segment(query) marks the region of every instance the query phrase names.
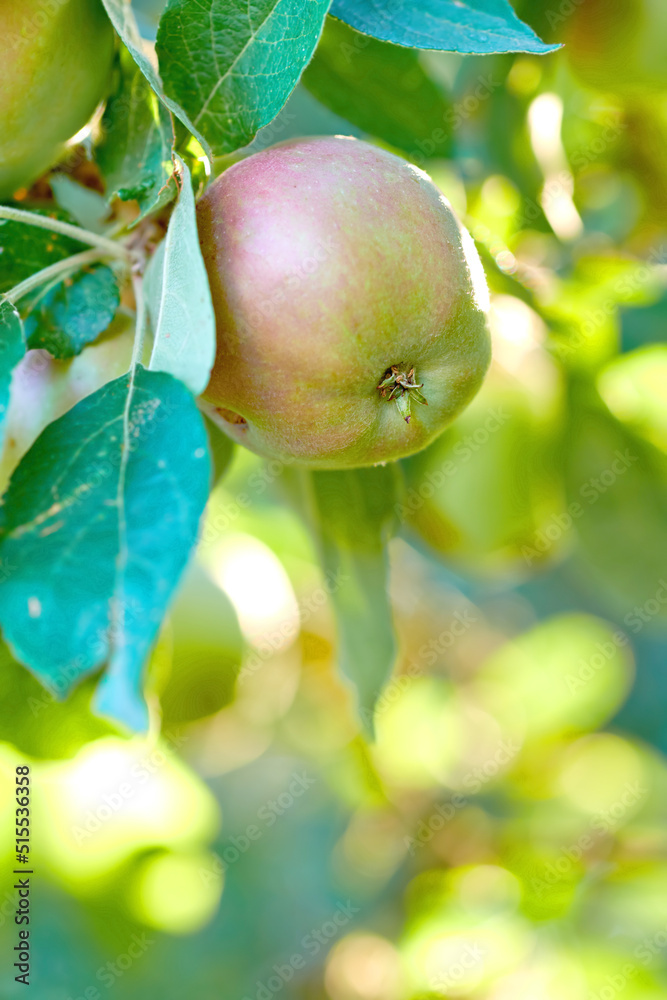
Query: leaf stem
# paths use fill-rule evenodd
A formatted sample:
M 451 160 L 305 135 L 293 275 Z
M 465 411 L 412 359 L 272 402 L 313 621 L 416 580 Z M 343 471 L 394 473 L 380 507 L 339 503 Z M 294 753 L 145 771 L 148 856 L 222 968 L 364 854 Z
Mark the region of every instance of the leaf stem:
M 14 304 L 21 298 L 28 294 L 36 288 L 67 273 L 99 260 L 103 255 L 99 249 L 91 249 L 66 258 L 46 267 L 32 275 L 12 288 L 5 294 L 5 298 Z
M 142 361 L 146 329 L 146 300 L 143 291 L 143 279 L 140 275 L 133 273 L 132 278 L 132 283 L 135 297 L 136 309 L 136 318 L 135 337 L 130 368 L 135 369 L 137 364 Z
M 57 219 L 20 209 L 13 208 L 9 206 L 0 205 L 0 218 L 23 223 L 56 232 L 102 250 L 108 255 L 127 259 L 132 254 L 121 243 Z

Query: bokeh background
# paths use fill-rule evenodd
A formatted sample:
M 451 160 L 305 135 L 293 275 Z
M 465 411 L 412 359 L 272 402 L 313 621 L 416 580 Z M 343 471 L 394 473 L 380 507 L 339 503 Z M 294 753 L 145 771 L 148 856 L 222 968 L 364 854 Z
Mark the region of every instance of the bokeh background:
M 11 834 L 14 766 L 27 759 L 33 767 L 33 987 L 38 1000 L 184 1000 L 434 1000 L 441 997 L 500 1000 L 663 1000 L 667 993 L 667 345 L 667 8 L 662 0 L 523 0 L 514 6 L 545 40 L 566 43 L 550 56 L 463 57 L 426 52 L 414 58 L 330 21 L 317 59 L 279 118 L 258 136 L 254 149 L 297 135 L 336 133 L 364 136 L 406 156 L 429 173 L 469 227 L 482 254 L 493 297 L 494 362 L 487 382 L 470 409 L 430 449 L 401 464 L 407 491 L 396 512 L 400 530 L 390 545 L 392 600 L 401 647 L 396 671 L 378 706 L 376 743 L 362 737 L 349 690 L 336 671 L 336 635 L 328 594 L 310 535 L 289 503 L 285 470 L 230 446 L 212 430 L 218 477 L 198 551 L 150 663 L 148 682 L 154 723 L 149 739 L 128 739 L 88 711 L 93 680 L 59 703 L 1 649 L 0 691 L 1 937 L 14 944 Z M 30 423 L 32 398 L 60 412 L 124 366 L 117 345 L 131 334 L 118 330 L 71 362 L 55 362 L 33 351 L 18 378 L 24 407 L 4 461 L 7 469 L 40 429 Z M 23 996 L 4 943 L 0 953 L 2 998 Z M 161 4 L 143 3 L 142 28 L 148 36 Z M 422 88 L 421 117 L 400 98 Z M 356 75 L 356 97 L 346 89 L 346 76 Z

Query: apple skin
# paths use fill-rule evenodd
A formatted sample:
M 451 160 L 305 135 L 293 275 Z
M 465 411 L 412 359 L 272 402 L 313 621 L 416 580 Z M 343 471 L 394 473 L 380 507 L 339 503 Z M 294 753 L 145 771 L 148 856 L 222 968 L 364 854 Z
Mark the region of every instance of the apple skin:
M 236 441 L 262 455 L 321 469 L 365 467 L 419 451 L 438 435 L 478 392 L 491 356 L 487 323 L 488 293 L 482 266 L 470 235 L 458 223 L 447 200 L 422 171 L 394 155 L 358 140 L 338 136 L 291 140 L 248 157 L 228 169 L 209 188 L 197 206 L 200 241 L 209 277 L 217 324 L 217 356 L 209 384 L 202 397 L 205 411 Z M 378 385 L 391 365 L 414 371 L 429 405 L 413 404 L 409 423 L 402 418 L 395 402 L 381 396 Z
M 0 61 L 2 65 L 2 85 L 0 92 L 0 199 L 8 199 L 17 189 L 27 187 L 58 159 L 64 143 L 83 127 L 104 95 L 109 82 L 115 45 L 114 31 L 100 0 L 55 0 L 48 4 L 31 0 L 0 0 Z

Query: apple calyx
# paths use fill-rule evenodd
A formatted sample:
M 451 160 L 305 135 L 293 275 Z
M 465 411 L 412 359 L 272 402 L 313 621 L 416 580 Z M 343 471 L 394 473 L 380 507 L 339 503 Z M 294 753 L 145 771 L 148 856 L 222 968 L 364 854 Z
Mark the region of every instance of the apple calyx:
M 215 411 L 229 424 L 243 426 L 247 424 L 246 419 L 238 413 L 223 407 L 215 407 Z
M 382 379 L 377 387 L 382 398 L 395 401 L 400 414 L 408 424 L 411 418 L 411 402 L 416 401 L 423 405 L 428 405 L 428 401 L 420 391 L 423 387 L 423 383 L 417 383 L 414 366 L 406 372 L 401 370 L 400 366 L 393 365 L 383 373 Z

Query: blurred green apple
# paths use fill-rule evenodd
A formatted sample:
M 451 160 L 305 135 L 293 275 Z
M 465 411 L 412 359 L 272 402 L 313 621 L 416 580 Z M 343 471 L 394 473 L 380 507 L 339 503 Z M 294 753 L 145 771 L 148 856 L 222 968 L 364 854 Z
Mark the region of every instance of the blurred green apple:
M 193 562 L 186 571 L 170 614 L 173 638 L 171 670 L 160 696 L 164 726 L 178 725 L 214 714 L 232 700 L 243 653 L 243 640 L 235 611 L 227 595 L 213 582 L 199 565 Z
M 105 93 L 109 81 L 114 49 L 114 32 L 100 0 L 51 0 L 47 3 L 30 0 L 0 0 L 0 61 L 2 65 L 2 85 L 0 92 L 0 198 L 7 199 L 19 188 L 27 187 L 57 160 L 64 143 L 86 123 Z

